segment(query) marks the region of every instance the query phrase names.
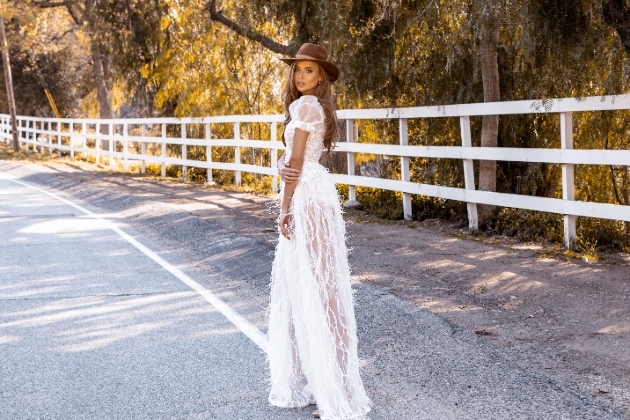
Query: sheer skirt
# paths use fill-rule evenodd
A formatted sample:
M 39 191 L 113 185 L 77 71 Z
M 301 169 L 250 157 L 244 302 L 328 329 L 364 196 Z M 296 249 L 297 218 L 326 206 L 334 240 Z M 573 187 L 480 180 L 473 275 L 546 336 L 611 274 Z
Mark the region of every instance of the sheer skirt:
M 336 189 L 326 169 L 317 163 L 306 162 L 292 200 L 293 227 L 290 241 L 280 236 L 273 265 L 269 313 L 269 358 L 272 387 L 269 398 L 271 404 L 283 407 L 300 407 L 317 402 L 321 418 L 334 420 L 355 419 L 366 419 L 370 403 L 359 375 L 356 328 L 345 237 L 345 229 Z

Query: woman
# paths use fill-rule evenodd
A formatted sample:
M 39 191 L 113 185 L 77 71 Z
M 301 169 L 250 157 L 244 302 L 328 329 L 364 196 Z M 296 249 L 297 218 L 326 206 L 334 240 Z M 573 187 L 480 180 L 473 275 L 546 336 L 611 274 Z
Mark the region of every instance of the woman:
M 370 403 L 363 386 L 358 367 L 356 328 L 345 239 L 345 228 L 336 188 L 326 169 L 318 163 L 323 150 L 332 150 L 337 136 L 337 122 L 330 85 L 339 77 L 339 69 L 327 59 L 326 49 L 312 44 L 303 44 L 295 58 L 281 60 L 291 65 L 282 97 L 287 115 L 283 137 L 286 150 L 279 167 L 289 166 L 297 177 L 285 176 L 281 191 L 282 202 L 279 223 L 280 236 L 273 263 L 269 315 L 269 357 L 272 387 L 269 397 L 270 404 L 281 407 L 300 407 L 317 403 L 318 409 L 312 416 L 329 420 L 366 419 Z

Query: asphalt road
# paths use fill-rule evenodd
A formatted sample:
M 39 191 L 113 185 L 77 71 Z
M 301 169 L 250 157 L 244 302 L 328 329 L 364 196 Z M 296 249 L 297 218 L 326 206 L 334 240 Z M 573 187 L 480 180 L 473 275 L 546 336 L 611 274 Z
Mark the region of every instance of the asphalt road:
M 93 173 L 78 180 L 76 174 L 0 161 L 0 419 L 308 419 L 313 407 L 293 410 L 273 408 L 267 403 L 268 375 L 264 350 L 252 340 L 265 331 L 266 284 L 272 257 L 273 243 L 241 235 L 224 223 L 192 217 L 183 204 L 179 212 L 164 212 L 164 198 L 144 192 L 136 196 L 116 190 L 116 182 L 126 182 L 122 176 L 104 186 Z M 622 419 L 624 415 L 593 398 L 522 369 L 517 359 L 467 331 L 461 331 L 435 315 L 377 289 L 357 283 L 355 290 L 363 379 L 374 404 L 371 419 Z M 202 294 L 211 293 L 241 315 L 232 322 Z M 207 264 L 199 264 L 200 247 L 194 235 L 202 236 Z M 55 195 L 99 216 L 93 218 Z M 70 187 L 81 184 L 83 194 L 74 193 Z M 195 291 L 177 272 L 194 281 Z M 213 200 L 201 203 L 212 213 Z M 110 227 L 114 226 L 129 236 L 123 237 Z

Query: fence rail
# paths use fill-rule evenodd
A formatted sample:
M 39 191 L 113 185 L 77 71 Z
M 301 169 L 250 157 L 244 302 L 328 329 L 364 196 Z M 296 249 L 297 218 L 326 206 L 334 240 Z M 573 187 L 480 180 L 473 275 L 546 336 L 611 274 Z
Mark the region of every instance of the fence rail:
M 580 112 L 630 109 L 630 95 L 613 96 L 439 106 L 384 109 L 338 110 L 338 119 L 346 121 L 347 142 L 337 144 L 335 151 L 347 153 L 348 159 L 348 174 L 333 174 L 334 182 L 349 185 L 349 200 L 356 200 L 356 186 L 379 188 L 401 192 L 403 196 L 403 210 L 405 219 L 412 219 L 411 194 L 417 194 L 466 202 L 470 229 L 476 229 L 478 225 L 477 204 L 484 204 L 563 214 L 565 244 L 570 247 L 576 239 L 575 218 L 579 216 L 630 221 L 630 206 L 574 201 L 574 165 L 630 165 L 630 150 L 573 150 L 573 112 Z M 206 168 L 208 182 L 212 183 L 212 169 L 234 171 L 237 185 L 241 184 L 241 171 L 272 176 L 272 188 L 277 189 L 277 152 L 285 148 L 278 140 L 278 126 L 284 119 L 283 115 L 245 115 L 178 119 L 174 118 L 118 119 L 105 120 L 93 119 L 42 118 L 18 116 L 19 138 L 26 148 L 51 153 L 55 150 L 94 155 L 98 162 L 101 157 L 113 165 L 115 158 L 122 162 L 126 171 L 130 160 L 140 162 L 143 173 L 147 162 L 160 164 L 162 176 L 166 176 L 166 164 L 180 165 L 185 179 L 188 167 Z M 529 149 L 472 147 L 470 116 L 512 114 L 560 114 L 561 149 Z M 562 165 L 563 198 L 559 199 L 480 191 L 475 190 L 473 160 L 488 160 L 553 163 Z M 408 119 L 440 117 L 460 117 L 461 146 L 408 146 Z M 409 159 L 414 157 L 462 159 L 465 184 L 464 188 L 439 186 L 410 182 Z M 394 119 L 399 121 L 400 145 L 358 143 L 354 135 L 354 120 Z M 396 180 L 358 176 L 354 172 L 354 155 L 357 153 L 397 156 L 401 159 L 401 180 Z M 270 125 L 270 140 L 241 139 L 241 123 L 264 123 Z M 270 166 L 255 165 L 241 163 L 241 147 L 270 150 Z M 212 162 L 211 147 L 234 147 L 235 162 Z M 233 124 L 234 137 L 229 139 L 212 138 L 211 124 Z M 8 142 L 11 138 L 10 121 L 8 115 L 0 114 L 0 139 Z M 189 146 L 206 146 L 206 162 L 187 158 Z M 205 138 L 187 138 L 186 126 L 190 124 L 204 125 Z M 167 144 L 182 145 L 181 157 L 166 156 Z M 180 126 L 180 137 L 167 137 L 167 125 Z M 160 155 L 147 154 L 146 144 L 160 145 Z M 160 128 L 161 136 L 149 136 L 146 129 L 150 126 Z M 129 143 L 141 143 L 141 153 L 130 153 Z M 129 127 L 141 127 L 141 136 L 129 135 Z M 116 143 L 122 144 L 122 152 L 116 150 Z M 107 134 L 100 134 L 103 126 L 107 126 Z M 93 140 L 94 147 L 88 147 L 87 140 Z M 107 141 L 107 149 L 101 146 Z

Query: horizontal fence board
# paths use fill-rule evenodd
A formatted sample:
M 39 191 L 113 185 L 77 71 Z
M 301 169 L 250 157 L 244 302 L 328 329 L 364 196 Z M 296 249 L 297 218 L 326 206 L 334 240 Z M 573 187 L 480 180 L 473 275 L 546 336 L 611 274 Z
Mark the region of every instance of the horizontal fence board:
M 546 100 L 530 100 L 503 102 L 481 103 L 435 106 L 390 108 L 380 109 L 358 109 L 338 111 L 338 118 L 343 119 L 373 119 L 424 118 L 473 116 L 526 114 L 600 111 L 611 110 L 623 110 L 630 109 L 630 94 L 596 97 L 574 98 L 558 98 Z
M 604 165 L 626 165 L 630 163 L 630 150 L 590 150 L 568 149 L 542 149 L 496 148 L 450 146 L 409 146 L 360 143 L 344 143 L 336 143 L 335 151 L 383 155 L 429 158 L 439 158 L 506 161 L 533 162 Z
M 173 144 L 193 146 L 206 146 L 219 147 L 223 146 L 240 147 L 249 147 L 254 148 L 283 150 L 286 147 L 280 142 L 273 142 L 269 140 L 250 140 L 244 139 L 240 140 L 228 139 L 201 139 L 174 137 L 166 137 L 136 136 L 113 135 L 90 133 L 71 133 L 61 131 L 61 136 L 75 139 L 112 140 L 119 142 L 125 141 L 138 143 Z M 39 143 L 47 141 L 47 135 L 56 136 L 60 133 L 55 130 L 50 131 L 38 129 L 23 129 L 22 131 L 42 135 L 35 137 Z M 5 134 L 4 138 L 11 137 Z M 21 139 L 24 141 L 32 139 Z
M 438 186 L 393 180 L 336 174 L 330 174 L 336 184 L 350 185 L 384 189 L 465 202 L 474 202 L 478 204 L 484 204 L 521 209 L 562 214 L 617 220 L 630 221 L 630 206 L 564 200 L 552 198 L 489 192 L 442 186 Z

